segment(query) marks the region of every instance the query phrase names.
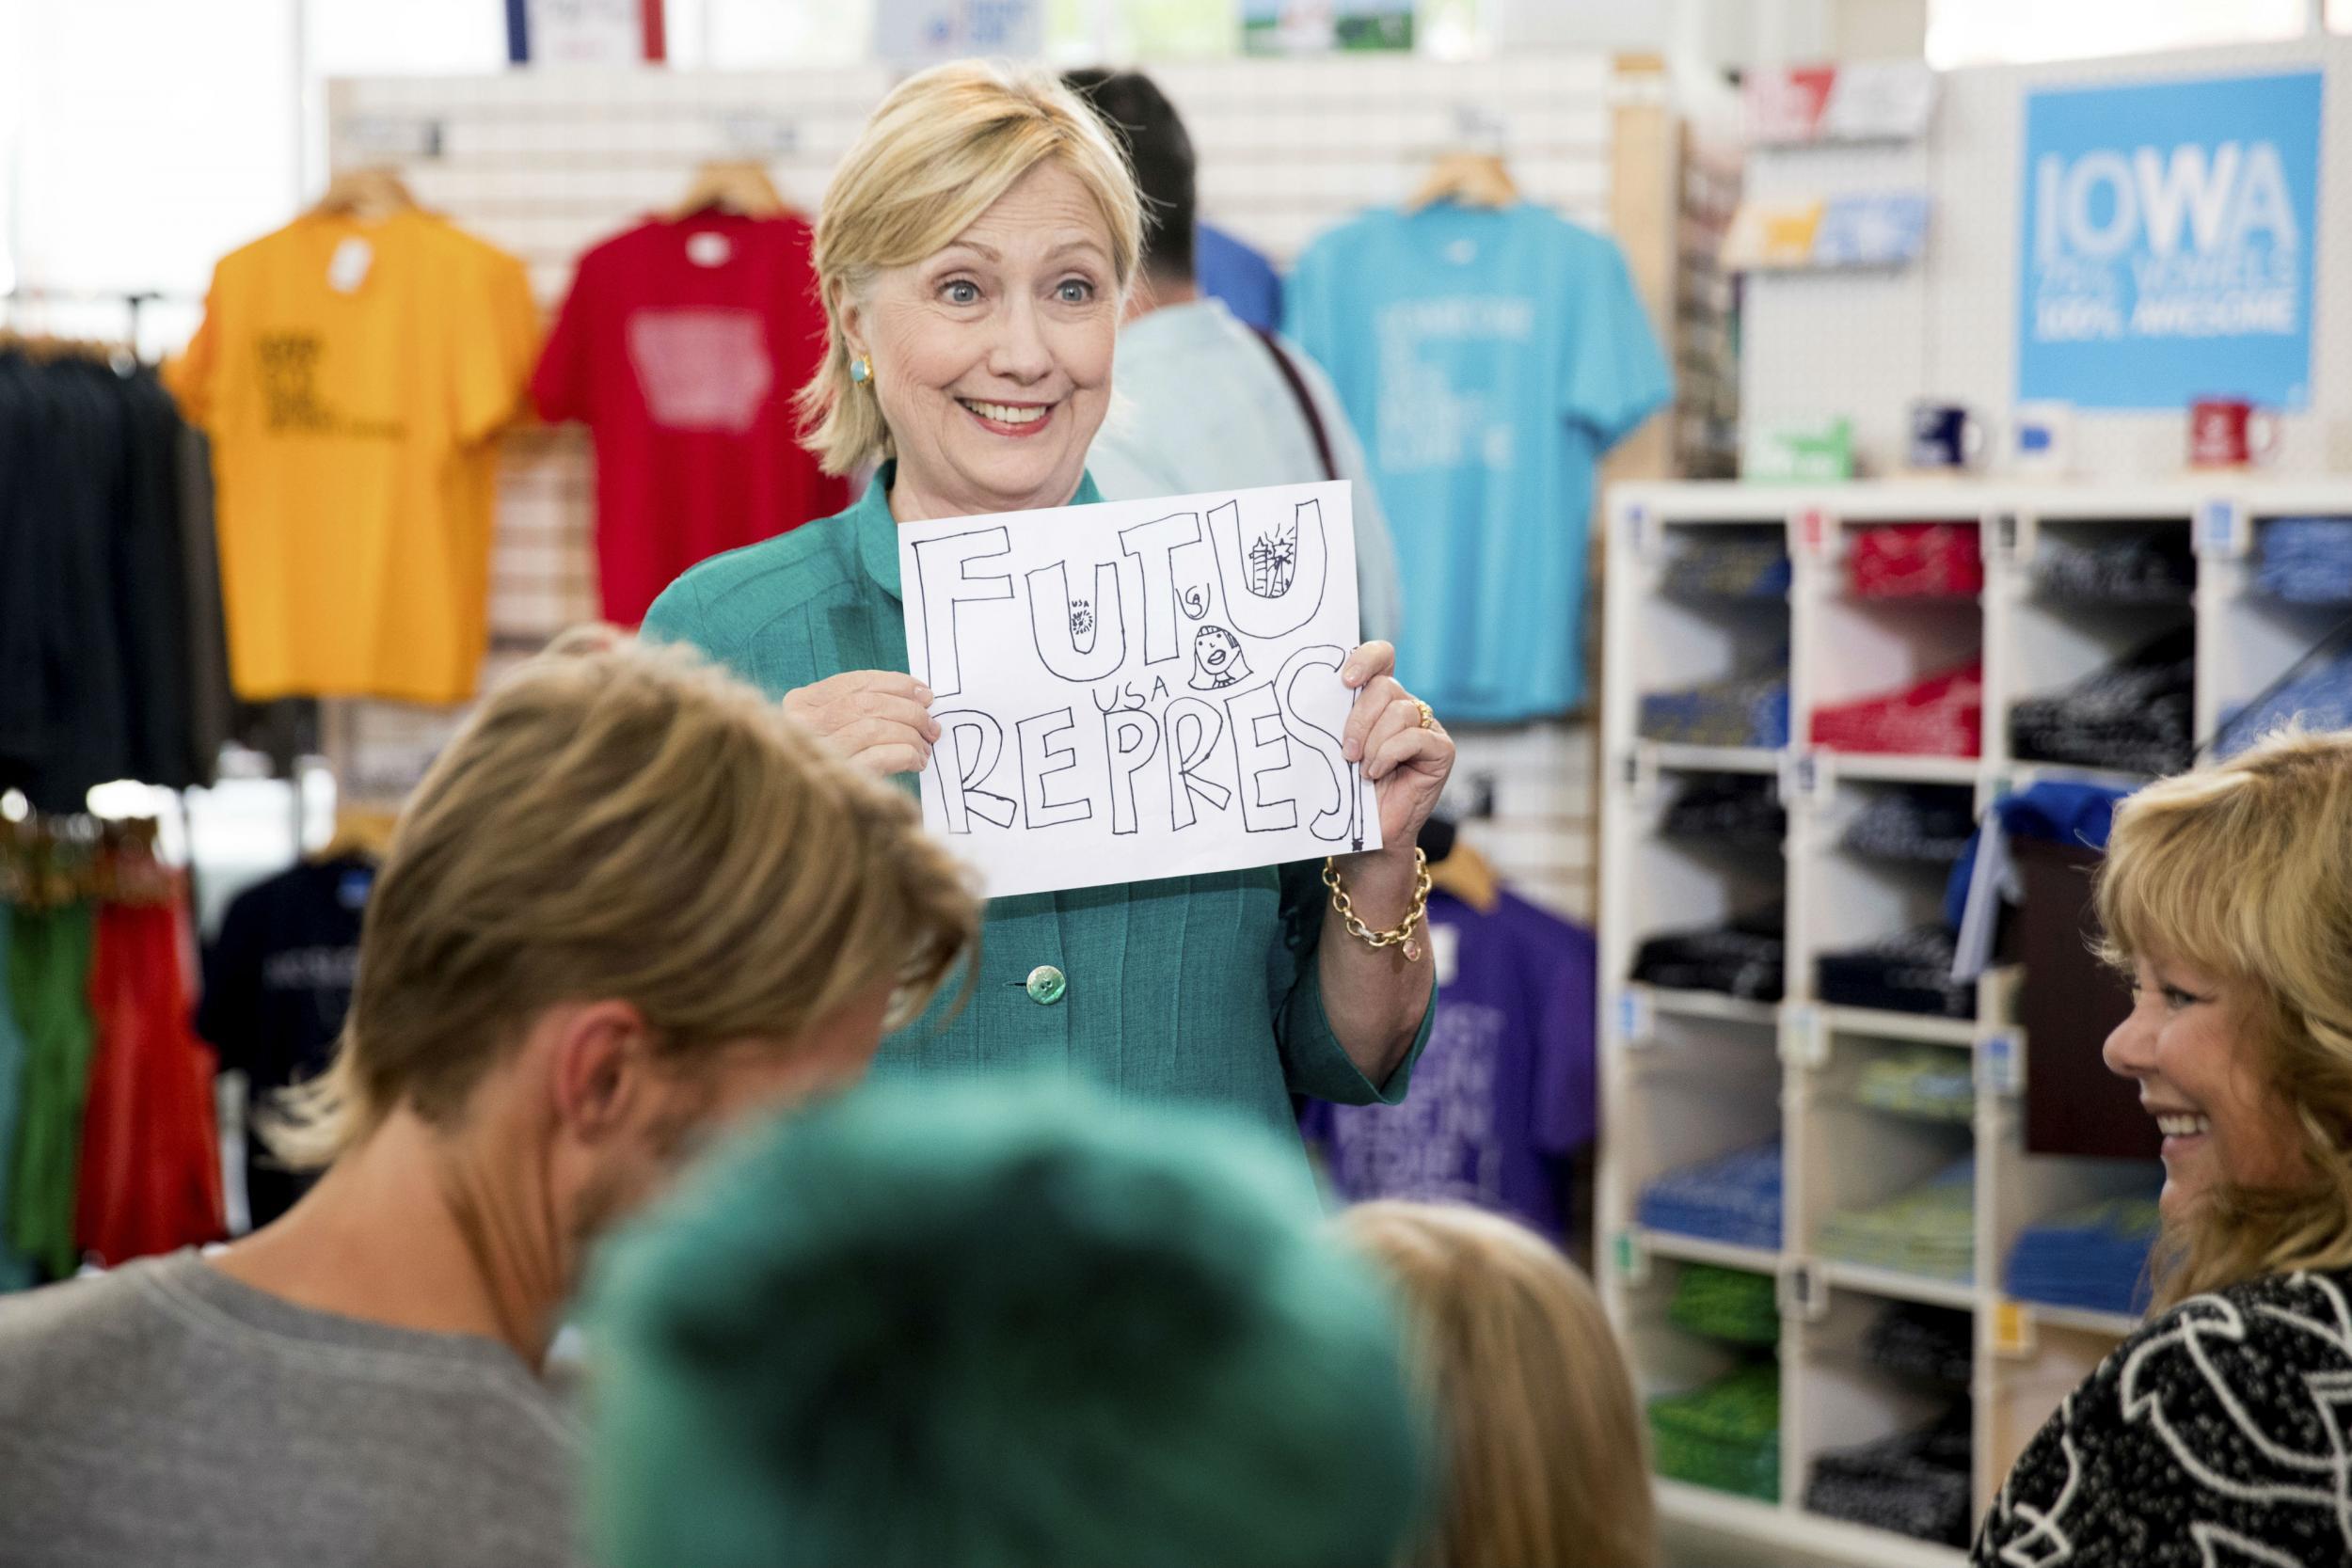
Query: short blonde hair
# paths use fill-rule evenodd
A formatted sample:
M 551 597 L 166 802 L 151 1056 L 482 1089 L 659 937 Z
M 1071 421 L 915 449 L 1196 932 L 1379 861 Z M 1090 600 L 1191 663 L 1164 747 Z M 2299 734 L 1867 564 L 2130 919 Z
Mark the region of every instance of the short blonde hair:
M 1135 274 L 1142 247 L 1143 212 L 1127 159 L 1095 113 L 1055 76 L 976 59 L 943 64 L 906 79 L 883 101 L 834 173 L 815 228 L 814 268 L 827 320 L 827 350 L 818 371 L 798 396 L 803 443 L 828 473 L 844 474 L 894 450 L 870 384 L 850 380 L 850 356 L 839 324 L 844 302 L 865 293 L 880 270 L 917 262 L 942 249 L 1041 162 L 1057 161 L 1075 176 L 1099 206 L 1109 230 L 1115 284 L 1123 295 Z
M 2127 970 L 2141 957 L 2205 971 L 2231 984 L 2230 1024 L 2266 1089 L 2294 1108 L 2307 1176 L 2298 1184 L 2257 1190 L 2224 1184 L 2191 1212 L 2168 1221 L 2157 1262 L 2159 1305 L 2275 1273 L 2352 1267 L 2352 734 L 2304 734 L 2288 730 L 2231 760 L 2151 784 L 2118 806 L 2096 901 L 2109 960 Z
M 364 915 L 354 998 L 331 1071 L 288 1101 L 272 1140 L 291 1161 L 317 1165 L 363 1142 L 400 1107 L 447 1126 L 538 1012 L 564 1001 L 618 998 L 640 1009 L 666 1058 L 678 1065 L 744 1038 L 790 1038 L 885 982 L 898 988 L 894 1022 L 917 1012 L 978 930 L 978 906 L 958 864 L 923 832 L 912 800 L 835 757 L 759 692 L 690 652 L 609 634 L 571 639 L 528 662 L 493 690 L 438 758 L 402 813 Z
M 1589 1281 L 1549 1243 L 1514 1222 L 1464 1206 L 1383 1201 L 1352 1207 L 1338 1221 L 1343 1233 L 1378 1264 L 1400 1289 L 1425 1394 L 1431 1402 L 1445 1457 L 1440 1515 L 1433 1534 L 1409 1560 L 1418 1568 L 1494 1568 L 1577 1562 L 1646 1568 L 1657 1560 L 1656 1526 L 1645 1426 L 1622 1352 Z

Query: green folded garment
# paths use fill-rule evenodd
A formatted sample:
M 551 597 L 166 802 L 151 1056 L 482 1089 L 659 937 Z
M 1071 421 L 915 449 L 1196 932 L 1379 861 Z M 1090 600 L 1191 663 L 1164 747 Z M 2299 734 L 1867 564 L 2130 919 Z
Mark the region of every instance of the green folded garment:
M 1781 1327 L 1774 1278 L 1769 1275 L 1690 1262 L 1681 1266 L 1677 1288 L 1668 1309 L 1669 1322 L 1684 1331 L 1708 1338 L 1745 1344 L 1769 1345 L 1778 1342 Z
M 1970 1058 L 1965 1053 L 1928 1044 L 1873 1058 L 1859 1075 L 1855 1094 L 1860 1104 L 1901 1116 L 1940 1121 L 1965 1122 L 1973 1118 L 1975 1092 Z
M 1974 1279 L 1974 1160 L 1963 1160 L 1919 1186 L 1874 1207 L 1836 1212 L 1822 1222 L 1819 1238 L 1819 1252 L 1833 1259 L 1964 1284 Z
M 1779 1500 L 1779 1376 L 1777 1365 L 1767 1362 L 1749 1365 L 1697 1389 L 1651 1401 L 1647 1407 L 1659 1475 L 1769 1502 Z

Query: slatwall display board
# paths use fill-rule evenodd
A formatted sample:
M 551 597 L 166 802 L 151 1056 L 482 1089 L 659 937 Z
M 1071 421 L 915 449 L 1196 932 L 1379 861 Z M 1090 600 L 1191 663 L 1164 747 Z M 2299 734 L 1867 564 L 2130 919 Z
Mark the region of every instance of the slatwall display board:
M 1915 397 L 1957 401 L 1992 417 L 1996 451 L 2013 402 L 2026 94 L 2038 88 L 2237 74 L 2325 66 L 2327 78 L 2320 156 L 2320 221 L 2312 294 L 2312 395 L 2310 412 L 2286 418 L 2275 469 L 2284 475 L 2352 470 L 2352 356 L 2343 352 L 2352 321 L 2352 39 L 2339 37 L 2284 44 L 1947 73 L 1927 137 L 1921 143 L 1755 149 L 1746 162 L 1747 195 L 1761 200 L 1921 186 L 1932 193 L 1927 245 L 1920 261 L 1899 271 L 1751 274 L 1742 299 L 1742 413 L 1770 422 L 1843 414 L 1852 418 L 1860 456 L 1871 473 L 1893 473 L 1904 457 L 1906 404 Z M 2174 475 L 2184 467 L 2186 419 L 2185 413 L 2093 413 L 2075 419 L 2076 470 L 2085 478 L 2143 480 Z
M 893 80 L 876 68 L 818 72 L 521 71 L 491 77 L 351 79 L 329 84 L 329 156 L 333 168 L 394 165 L 421 201 L 526 261 L 543 309 L 555 309 L 582 250 L 682 197 L 698 163 L 718 157 L 764 160 L 788 200 L 813 213 L 829 175 Z M 1199 154 L 1200 214 L 1286 265 L 1315 234 L 1368 206 L 1405 198 L 1432 156 L 1458 142 L 1461 118 L 1470 110 L 1502 122 L 1510 167 L 1523 193 L 1584 224 L 1605 228 L 1612 178 L 1610 59 L 1580 53 L 1458 65 L 1384 57 L 1191 63 L 1150 68 L 1184 115 Z M 592 464 L 585 433 L 577 426 L 520 433 L 505 441 L 493 575 L 491 677 L 564 626 L 594 617 Z M 1524 892 L 1574 917 L 1590 917 L 1592 812 L 1588 738 L 1581 726 L 1550 725 L 1466 738 L 1463 796 L 1492 801 L 1494 816 L 1468 829 Z M 326 714 L 328 757 L 347 792 L 389 801 L 406 793 L 456 721 L 451 714 L 374 703 L 338 703 Z

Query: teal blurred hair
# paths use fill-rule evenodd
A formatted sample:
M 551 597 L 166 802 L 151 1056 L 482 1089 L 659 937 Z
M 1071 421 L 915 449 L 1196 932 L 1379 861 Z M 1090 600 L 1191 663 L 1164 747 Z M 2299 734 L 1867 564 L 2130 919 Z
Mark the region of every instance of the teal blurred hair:
M 1078 1089 L 932 1083 L 866 1089 L 766 1128 L 723 1153 L 607 1251 L 596 1273 L 589 1318 L 596 1364 L 590 1509 L 596 1544 L 610 1568 L 1375 1568 L 1393 1560 L 1418 1522 L 1425 1456 L 1395 1320 L 1376 1281 L 1322 1228 L 1293 1152 L 1255 1131 L 1198 1112 L 1128 1113 Z

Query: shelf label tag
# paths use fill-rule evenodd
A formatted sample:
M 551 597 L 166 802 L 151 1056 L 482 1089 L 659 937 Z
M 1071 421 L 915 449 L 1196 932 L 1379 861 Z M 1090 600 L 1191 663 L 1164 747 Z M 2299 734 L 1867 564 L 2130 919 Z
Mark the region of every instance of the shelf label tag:
M 1646 1283 L 1649 1275 L 1649 1262 L 1646 1249 L 1641 1245 L 1637 1232 L 1630 1227 L 1617 1232 L 1613 1249 L 1617 1272 L 1627 1284 L 1638 1287 Z
M 2198 554 L 2208 557 L 2236 559 L 2249 554 L 2252 544 L 2251 532 L 2245 508 L 2227 499 L 2212 499 L 2200 503 L 2197 510 L 2196 540 Z
M 1656 531 L 1652 526 L 1652 514 L 1646 505 L 1633 502 L 1621 511 L 1621 546 L 1632 559 L 1646 563 L 1652 560 L 1655 552 Z
M 1979 1050 L 1979 1079 L 1982 1086 L 1998 1095 L 2013 1096 L 2021 1092 L 2024 1069 L 2023 1055 L 2018 1036 L 2015 1031 L 1999 1031 L 1983 1037 Z
M 1795 514 L 1790 520 L 1791 538 L 1790 546 L 1792 555 L 1825 557 L 1832 552 L 1835 531 L 1832 519 L 1827 512 L 1819 508 L 1806 508 Z
M 1620 1044 L 1627 1049 L 1639 1049 L 1648 1045 L 1654 1035 L 1654 1006 L 1648 987 L 1636 984 L 1626 987 L 1617 1000 L 1616 1016 Z
M 1782 1059 L 1808 1070 L 1817 1070 L 1825 1065 L 1829 1054 L 1828 1034 L 1820 1007 L 1810 1004 L 1801 1004 L 1785 1008 L 1780 1048 Z
M 1782 752 L 1780 760 L 1780 794 L 1784 806 L 1811 805 L 1829 789 L 1831 768 L 1827 754 L 1807 750 L 1789 750 Z
M 2012 511 L 2003 511 L 1994 515 L 1993 531 L 1995 556 L 2003 560 L 2013 560 L 2018 554 L 2020 527 L 2018 515 Z
M 1830 1306 L 1830 1291 L 1809 1263 L 1800 1262 L 1789 1267 L 1782 1275 L 1781 1307 L 1784 1317 L 1794 1316 L 1808 1322 L 1819 1322 L 1827 1315 Z
M 1993 1347 L 1995 1354 L 2010 1357 L 2025 1357 L 2034 1354 L 2036 1338 L 2034 1315 L 2028 1307 L 2015 1301 L 2004 1300 L 1996 1304 L 1993 1321 Z

